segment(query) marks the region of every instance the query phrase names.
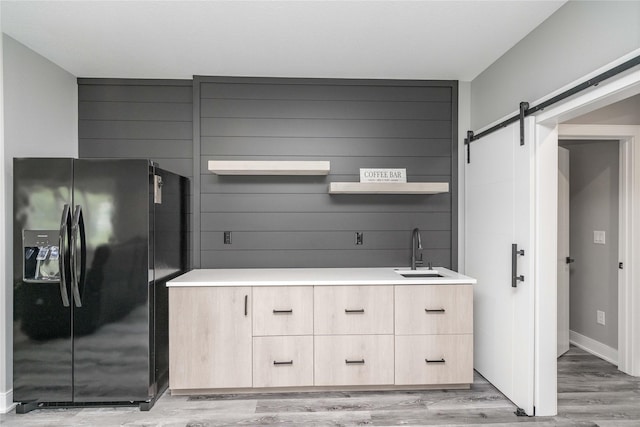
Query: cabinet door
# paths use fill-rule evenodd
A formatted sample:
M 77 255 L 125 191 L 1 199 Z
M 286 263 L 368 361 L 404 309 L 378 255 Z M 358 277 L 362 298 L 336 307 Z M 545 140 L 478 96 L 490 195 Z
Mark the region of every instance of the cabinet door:
M 285 336 L 253 337 L 253 387 L 278 387 L 313 386 L 313 336 Z
M 171 287 L 169 292 L 170 388 L 175 389 L 235 388 L 252 387 L 251 287 Z
M 253 287 L 253 336 L 284 335 L 311 335 L 313 331 L 313 286 L 294 286 L 272 287 Z
M 347 385 L 389 385 L 394 383 L 394 335 L 342 335 L 338 336 L 314 336 L 314 374 L 316 386 Z
M 393 334 L 393 286 L 315 286 L 314 291 L 314 334 L 319 335 L 350 334 Z
M 395 336 L 395 385 L 422 384 L 469 384 L 473 382 L 473 335 L 469 334 L 462 335 L 429 335 Z
M 464 334 L 473 332 L 473 292 L 472 285 L 404 285 L 395 287 L 395 303 L 398 308 L 395 312 L 395 335 L 424 334 Z

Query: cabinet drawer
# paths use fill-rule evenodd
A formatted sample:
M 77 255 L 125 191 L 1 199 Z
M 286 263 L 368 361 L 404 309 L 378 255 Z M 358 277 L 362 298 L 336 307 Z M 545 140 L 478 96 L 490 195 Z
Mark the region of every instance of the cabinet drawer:
M 469 384 L 473 382 L 473 337 L 470 333 L 462 335 L 435 335 L 395 336 L 395 385 L 422 384 Z
M 348 334 L 393 334 L 393 286 L 316 286 L 314 290 L 314 334 L 319 335 Z
M 472 285 L 415 285 L 411 286 L 395 286 L 395 293 L 395 331 L 396 335 L 425 334 L 465 334 L 473 332 L 473 292 Z
M 314 336 L 314 353 L 315 357 L 314 368 L 316 386 L 339 385 L 374 385 L 393 384 L 394 378 L 393 335 L 369 335 L 363 336 L 347 335 L 339 336 Z
M 313 331 L 313 286 L 288 287 L 253 287 L 253 336 L 282 335 L 311 335 Z
M 274 387 L 313 386 L 313 336 L 288 336 L 284 337 L 253 337 L 253 387 Z

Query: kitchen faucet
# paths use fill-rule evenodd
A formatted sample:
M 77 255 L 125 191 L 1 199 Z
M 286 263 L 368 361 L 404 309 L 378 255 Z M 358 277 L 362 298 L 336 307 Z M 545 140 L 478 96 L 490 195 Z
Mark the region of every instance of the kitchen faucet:
M 416 265 L 423 265 L 422 254 L 421 252 L 419 259 L 416 258 L 416 254 L 417 250 L 421 250 L 423 249 L 421 241 L 421 237 L 419 228 L 414 228 L 412 232 L 412 242 L 411 265 L 411 270 L 416 270 Z

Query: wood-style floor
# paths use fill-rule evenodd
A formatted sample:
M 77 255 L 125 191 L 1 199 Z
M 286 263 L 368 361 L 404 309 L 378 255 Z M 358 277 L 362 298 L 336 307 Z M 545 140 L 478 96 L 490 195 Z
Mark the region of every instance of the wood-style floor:
M 22 415 L 11 413 L 0 416 L 0 425 L 13 426 L 186 426 L 192 427 L 276 425 L 280 426 L 427 425 L 468 426 L 472 425 L 511 426 L 524 422 L 542 426 L 640 426 L 640 378 L 630 377 L 618 371 L 616 367 L 574 347 L 558 361 L 558 417 L 517 417 L 514 413 L 515 407 L 489 383 L 477 374 L 471 390 L 393 392 L 339 392 L 179 397 L 165 393 L 150 412 L 141 412 L 134 408 L 45 409 Z

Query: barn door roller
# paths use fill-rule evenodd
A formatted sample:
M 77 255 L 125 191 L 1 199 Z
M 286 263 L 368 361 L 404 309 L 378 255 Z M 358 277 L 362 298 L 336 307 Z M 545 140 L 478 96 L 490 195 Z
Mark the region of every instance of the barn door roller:
M 520 102 L 519 106 L 520 134 L 520 146 L 526 145 L 525 144 L 525 118 L 527 114 L 527 111 L 529 107 L 529 103 L 527 102 Z

